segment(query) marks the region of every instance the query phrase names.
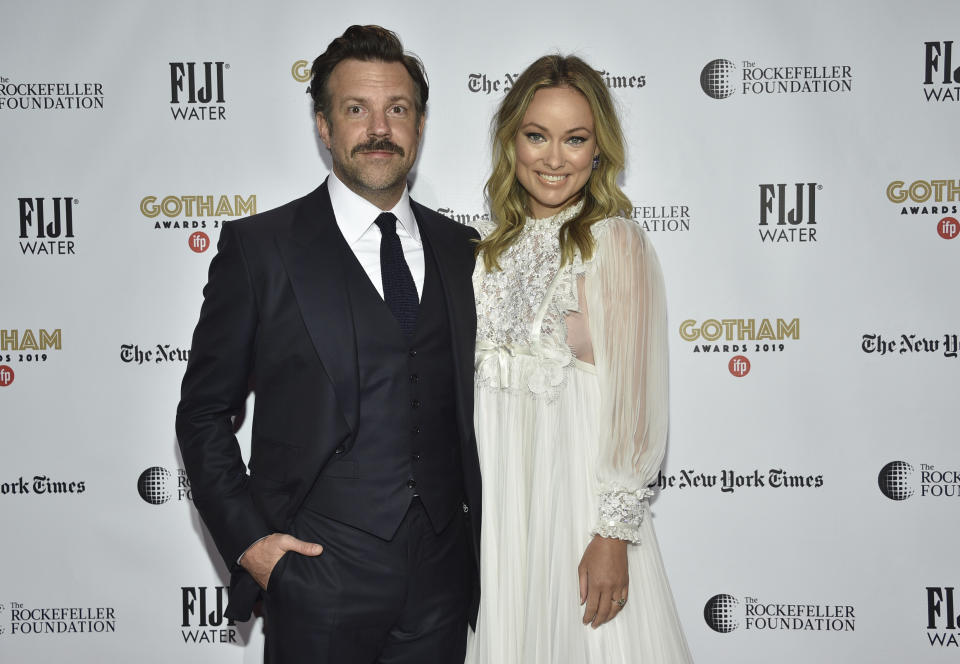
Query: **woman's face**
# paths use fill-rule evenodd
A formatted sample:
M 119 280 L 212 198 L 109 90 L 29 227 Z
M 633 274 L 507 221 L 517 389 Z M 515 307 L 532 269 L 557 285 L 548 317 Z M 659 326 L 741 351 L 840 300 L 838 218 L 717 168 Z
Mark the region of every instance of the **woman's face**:
M 578 199 L 591 173 L 593 157 L 599 153 L 594 132 L 594 121 L 588 101 L 580 92 L 568 87 L 543 88 L 536 92 L 525 114 L 515 139 L 517 163 L 516 177 L 527 193 L 529 213 L 536 219 L 554 215 Z

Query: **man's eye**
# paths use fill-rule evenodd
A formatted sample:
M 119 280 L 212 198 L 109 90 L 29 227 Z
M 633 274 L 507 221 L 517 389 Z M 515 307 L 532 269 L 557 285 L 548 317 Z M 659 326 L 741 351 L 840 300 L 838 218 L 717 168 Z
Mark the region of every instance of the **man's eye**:
M 352 105 L 354 106 L 349 106 L 347 110 L 348 114 L 358 114 L 362 111 L 361 107 L 360 107 L 356 105 Z

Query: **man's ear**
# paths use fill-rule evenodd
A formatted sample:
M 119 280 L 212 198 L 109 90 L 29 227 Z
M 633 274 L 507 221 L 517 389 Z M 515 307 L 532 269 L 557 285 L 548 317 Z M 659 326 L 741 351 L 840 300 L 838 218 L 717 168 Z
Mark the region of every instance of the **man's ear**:
M 316 112 L 316 123 L 319 135 L 328 150 L 330 149 L 330 135 L 331 133 L 329 125 L 325 117 L 321 112 Z

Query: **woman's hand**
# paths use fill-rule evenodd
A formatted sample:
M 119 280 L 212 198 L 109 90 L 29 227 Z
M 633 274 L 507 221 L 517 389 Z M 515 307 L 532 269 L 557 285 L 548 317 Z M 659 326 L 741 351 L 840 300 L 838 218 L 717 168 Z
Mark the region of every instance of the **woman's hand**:
M 603 537 L 595 535 L 585 551 L 578 567 L 580 598 L 581 605 L 586 605 L 582 624 L 590 624 L 594 629 L 615 617 L 620 611 L 628 596 L 627 541 Z

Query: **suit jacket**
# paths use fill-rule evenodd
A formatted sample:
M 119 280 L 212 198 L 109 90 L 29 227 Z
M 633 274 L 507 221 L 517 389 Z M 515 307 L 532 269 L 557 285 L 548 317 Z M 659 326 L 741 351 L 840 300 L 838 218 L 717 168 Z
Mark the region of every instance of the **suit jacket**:
M 358 425 L 360 393 L 354 324 L 347 293 L 343 260 L 353 260 L 338 228 L 325 183 L 310 194 L 271 211 L 224 225 L 210 270 L 177 411 L 176 430 L 194 502 L 232 574 L 228 617 L 247 620 L 260 588 L 235 561 L 254 541 L 273 532 L 285 532 L 314 482 L 339 445 L 349 446 Z M 474 622 L 479 596 L 480 471 L 473 428 L 473 364 L 476 323 L 471 277 L 474 264 L 472 239 L 477 233 L 411 201 L 421 233 L 431 242 L 447 307 L 452 340 L 463 477 L 476 570 L 470 623 Z M 234 432 L 251 387 L 256 392 L 249 468 L 244 464 Z

